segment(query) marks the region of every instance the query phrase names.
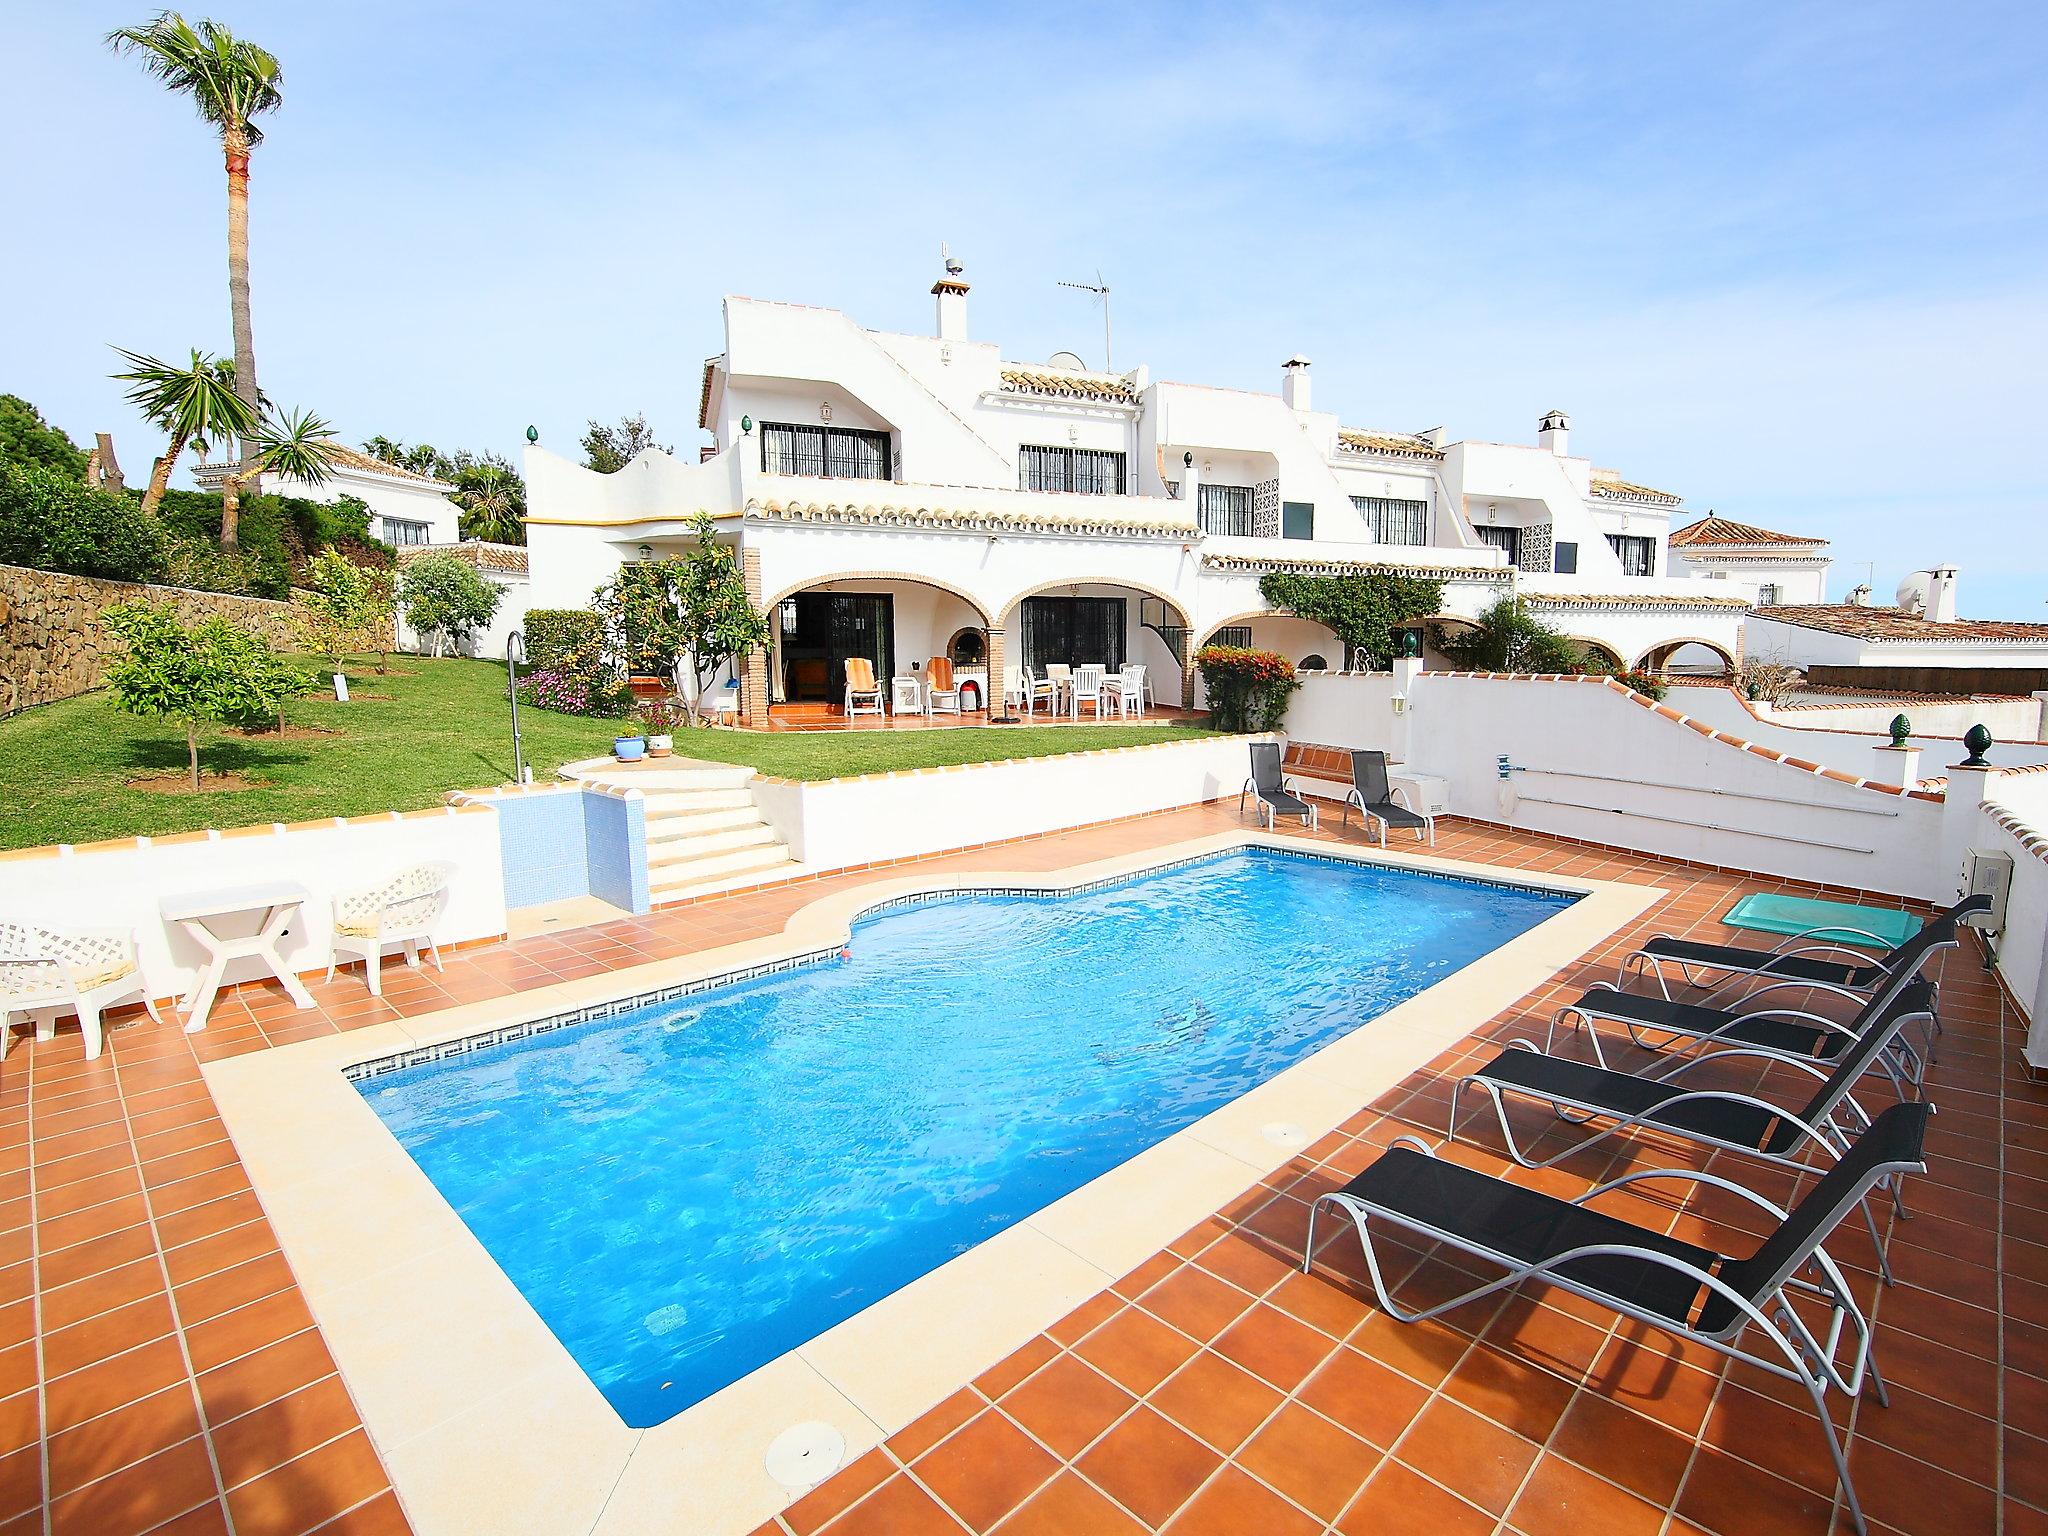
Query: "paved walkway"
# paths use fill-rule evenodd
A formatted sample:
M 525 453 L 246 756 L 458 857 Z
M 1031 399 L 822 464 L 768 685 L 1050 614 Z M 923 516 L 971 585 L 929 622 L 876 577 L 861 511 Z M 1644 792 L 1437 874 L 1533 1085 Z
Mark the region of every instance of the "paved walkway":
M 1496 1037 L 1536 1028 L 1563 994 L 1613 962 L 1608 953 L 1532 996 L 1054 1328 L 763 1528 L 776 1533 L 1064 1532 L 1580 1532 L 1824 1533 L 1836 1518 L 1831 1476 L 1815 1425 L 1779 1386 L 1554 1295 L 1484 1304 L 1436 1323 L 1404 1328 L 1363 1302 L 1354 1273 L 1294 1274 L 1307 1198 L 1349 1175 L 1403 1130 L 1441 1136 L 1449 1073 Z M 76 1033 L 13 1045 L 0 1086 L 0 1534 L 403 1532 L 406 1522 L 205 1091 L 201 1061 L 775 932 L 799 905 L 879 874 L 813 881 L 452 957 L 446 973 L 389 971 L 381 1004 L 352 975 L 313 988 L 320 1009 L 300 1014 L 271 986 L 225 995 L 201 1036 L 141 1021 L 114 1030 L 102 1060 L 85 1064 Z M 1891 1243 L 1901 1285 L 1873 1298 L 1894 1406 L 1846 1405 L 1840 1415 L 1875 1530 L 2048 1534 L 2048 1099 L 2018 1063 L 2019 1027 L 1966 950 L 1947 965 L 1932 1167 Z M 1706 930 L 1739 892 L 1778 884 L 1476 827 L 1446 826 L 1440 853 L 1507 867 L 1657 883 L 1672 893 L 1639 927 Z M 1240 825 L 1230 808 L 1210 807 L 927 861 L 933 868 L 1058 868 Z M 1706 1241 L 1729 1212 L 1643 1202 L 1638 1216 Z M 1596 1159 L 1534 1179 L 1564 1189 L 1601 1171 Z M 1840 1257 L 1868 1266 L 1868 1239 L 1843 1240 Z M 1447 1275 L 1419 1261 L 1412 1283 L 1425 1293 Z

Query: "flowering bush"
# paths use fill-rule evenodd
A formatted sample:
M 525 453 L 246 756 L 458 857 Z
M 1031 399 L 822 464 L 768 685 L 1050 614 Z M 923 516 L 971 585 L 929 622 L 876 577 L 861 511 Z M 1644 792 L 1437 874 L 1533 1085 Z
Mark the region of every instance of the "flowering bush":
M 519 681 L 519 700 L 528 706 L 565 714 L 613 719 L 623 714 L 630 704 L 630 697 L 624 689 L 558 667 L 534 671 Z
M 1668 691 L 1667 685 L 1654 674 L 1638 669 L 1617 674 L 1617 680 L 1633 691 L 1660 701 Z
M 1292 664 L 1279 653 L 1229 646 L 1208 646 L 1193 658 L 1204 679 L 1214 724 L 1221 730 L 1236 732 L 1278 730 L 1289 700 L 1299 686 Z

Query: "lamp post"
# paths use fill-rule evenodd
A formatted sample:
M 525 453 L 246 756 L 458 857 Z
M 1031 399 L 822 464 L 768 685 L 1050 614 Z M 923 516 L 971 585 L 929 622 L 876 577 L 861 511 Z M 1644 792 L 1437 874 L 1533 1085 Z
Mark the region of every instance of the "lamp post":
M 517 667 L 527 661 L 526 650 L 522 633 L 516 630 L 507 635 L 506 654 L 508 666 L 508 694 L 515 761 L 515 783 L 522 785 L 529 781 L 523 759 L 523 746 L 520 733 L 517 698 Z

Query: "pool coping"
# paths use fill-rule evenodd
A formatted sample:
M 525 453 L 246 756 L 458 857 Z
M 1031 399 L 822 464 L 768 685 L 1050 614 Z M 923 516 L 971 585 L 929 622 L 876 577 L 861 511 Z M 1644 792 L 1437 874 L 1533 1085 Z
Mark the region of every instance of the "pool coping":
M 948 871 L 877 880 L 820 897 L 794 913 L 779 934 L 206 1064 L 205 1078 L 244 1166 L 414 1527 L 423 1536 L 478 1530 L 612 1536 L 687 1528 L 701 1536 L 747 1533 L 807 1491 L 774 1481 L 763 1463 L 771 1440 L 797 1423 L 827 1422 L 844 1437 L 846 1462 L 887 1438 L 1277 1169 L 1425 1063 L 1639 917 L 1667 893 L 1659 887 L 1501 870 L 1482 864 L 1236 830 L 1052 871 Z M 1065 892 L 1249 846 L 1577 895 L 1576 902 L 1195 1122 L 658 1426 L 629 1428 L 371 1109 L 346 1073 L 396 1056 L 591 1010 L 615 1000 L 801 963 L 840 947 L 861 915 L 909 899 L 990 889 Z

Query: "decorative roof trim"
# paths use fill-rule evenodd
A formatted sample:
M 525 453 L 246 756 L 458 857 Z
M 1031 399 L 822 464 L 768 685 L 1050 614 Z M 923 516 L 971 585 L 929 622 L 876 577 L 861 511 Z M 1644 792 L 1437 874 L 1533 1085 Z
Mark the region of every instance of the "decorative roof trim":
M 1467 579 L 1498 585 L 1509 581 L 1513 573 L 1507 567 L 1481 567 L 1414 565 L 1388 560 L 1335 560 L 1212 553 L 1201 556 L 1204 567 L 1220 571 L 1263 574 L 1273 572 L 1313 575 L 1376 572 L 1443 580 Z
M 705 360 L 703 367 L 700 398 L 698 425 L 703 430 L 711 430 L 711 424 L 708 418 L 713 385 L 714 374 L 721 357 L 713 357 Z
M 953 508 L 929 505 L 851 504 L 748 499 L 745 516 L 766 521 L 826 523 L 972 533 L 1009 532 L 1100 535 L 1179 540 L 1194 538 L 1198 530 L 1194 520 L 1075 515 L 1045 512 L 1013 512 L 979 508 Z
M 1592 496 L 1599 499 L 1618 500 L 1676 508 L 1682 504 L 1683 498 L 1677 494 L 1625 481 L 1617 476 L 1595 472 L 1590 481 L 1589 489 Z
M 1337 434 L 1339 451 L 1353 454 L 1437 461 L 1445 459 L 1445 450 L 1427 439 L 1411 434 L 1380 432 L 1339 427 Z
M 1671 532 L 1667 542 L 1673 548 L 1750 548 L 1767 549 L 1779 546 L 1823 547 L 1830 541 L 1820 538 L 1791 535 L 1710 515 Z
M 1548 594 L 1532 592 L 1522 594 L 1531 607 L 1601 607 L 1706 610 L 1745 610 L 1753 606 L 1748 598 L 1708 596 L 1693 597 L 1658 593 L 1630 594 Z
M 1085 400 L 1096 403 L 1136 404 L 1138 398 L 1127 377 L 1022 368 L 1006 365 L 1000 373 L 1003 389 L 1016 393 Z

